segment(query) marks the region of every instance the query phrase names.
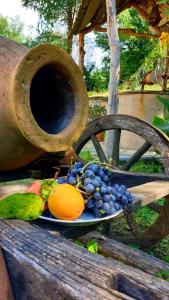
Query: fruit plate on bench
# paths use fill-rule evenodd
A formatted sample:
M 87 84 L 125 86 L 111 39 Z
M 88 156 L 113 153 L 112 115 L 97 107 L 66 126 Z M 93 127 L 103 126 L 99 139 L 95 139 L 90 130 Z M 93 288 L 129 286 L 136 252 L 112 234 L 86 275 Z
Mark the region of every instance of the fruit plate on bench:
M 91 225 L 105 221 L 111 220 L 112 219 L 116 217 L 121 213 L 122 213 L 122 208 L 111 215 L 100 218 L 96 218 L 92 212 L 84 211 L 82 215 L 77 219 L 73 221 L 70 221 L 58 219 L 54 217 L 49 213 L 46 213 L 40 216 L 40 219 L 51 222 L 66 226 L 86 226 Z

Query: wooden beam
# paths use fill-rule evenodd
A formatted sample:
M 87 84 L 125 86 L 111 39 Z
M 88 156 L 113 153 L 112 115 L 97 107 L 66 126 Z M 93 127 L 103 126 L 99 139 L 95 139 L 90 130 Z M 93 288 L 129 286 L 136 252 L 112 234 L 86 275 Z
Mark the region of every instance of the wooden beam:
M 84 72 L 84 58 L 85 54 L 84 47 L 84 33 L 80 32 L 82 33 L 79 33 L 79 67 L 81 70 L 83 74 Z
M 139 33 L 134 30 L 135 29 L 119 28 L 118 31 L 120 33 L 124 33 L 122 34 L 133 36 L 147 38 L 159 38 L 160 36 L 159 34 L 155 34 L 143 33 Z M 95 28 L 94 31 L 99 32 L 107 32 L 107 28 L 97 27 L 99 28 Z
M 92 32 L 90 31 L 94 31 L 94 30 L 102 25 L 104 25 L 106 23 L 106 19 L 105 19 L 101 20 L 102 21 L 95 23 L 97 24 L 91 24 L 93 25 L 89 26 L 83 30 L 83 33 L 86 34 Z
M 139 12 L 140 16 L 150 24 L 150 19 L 148 18 L 150 18 L 148 14 L 146 14 L 146 12 L 141 8 L 139 4 L 135 3 L 135 1 L 132 1 L 132 7 L 133 7 Z M 157 34 L 161 35 L 161 33 L 160 29 L 156 26 L 152 26 L 150 25 L 152 30 L 156 32 Z

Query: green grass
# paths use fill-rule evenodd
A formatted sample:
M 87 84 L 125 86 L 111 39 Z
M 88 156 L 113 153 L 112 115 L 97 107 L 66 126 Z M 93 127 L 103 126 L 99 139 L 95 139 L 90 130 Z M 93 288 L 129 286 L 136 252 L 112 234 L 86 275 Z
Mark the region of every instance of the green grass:
M 89 91 L 88 94 L 89 97 L 97 97 L 101 96 L 104 97 L 108 97 L 108 90 L 106 91 L 97 92 L 95 91 Z M 157 84 L 153 84 L 155 85 L 149 85 L 151 86 L 146 85 L 144 89 L 146 91 L 162 91 L 162 88 Z M 119 88 L 119 92 L 121 93 L 126 91 L 128 92 L 131 90 L 126 90 L 122 88 Z M 141 90 L 141 86 L 138 86 L 135 90 L 135 91 L 139 91 Z M 132 92 L 134 92 L 133 90 Z

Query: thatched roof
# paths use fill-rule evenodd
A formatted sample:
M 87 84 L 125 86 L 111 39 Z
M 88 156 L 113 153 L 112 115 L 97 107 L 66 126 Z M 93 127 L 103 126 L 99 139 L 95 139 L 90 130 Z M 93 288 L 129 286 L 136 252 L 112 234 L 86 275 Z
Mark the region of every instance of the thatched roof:
M 159 0 L 137 0 L 133 1 L 129 0 L 116 0 L 117 14 L 118 14 L 125 9 L 131 7 L 135 7 L 139 12 L 142 17 L 153 27 L 156 32 L 160 33 L 164 31 L 169 33 L 169 15 L 165 12 L 169 10 L 169 4 L 158 4 Z M 81 4 L 75 21 L 70 34 L 77 34 L 81 32 L 89 31 L 105 23 L 106 21 L 106 0 L 81 0 Z

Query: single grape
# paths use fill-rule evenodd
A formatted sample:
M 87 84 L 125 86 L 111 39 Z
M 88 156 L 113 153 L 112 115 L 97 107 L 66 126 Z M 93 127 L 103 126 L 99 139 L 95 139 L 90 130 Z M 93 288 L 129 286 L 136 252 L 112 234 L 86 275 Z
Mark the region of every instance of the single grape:
M 114 207 L 116 211 L 120 209 L 121 208 L 120 204 L 116 202 L 115 204 L 114 202 Z
M 103 207 L 102 207 L 104 211 L 108 214 L 109 214 L 110 210 L 110 208 L 109 203 L 105 202 L 104 204 L 103 202 Z
M 115 202 L 116 200 L 116 196 L 111 194 L 110 196 L 109 194 L 110 200 L 110 201 Z
M 109 194 L 113 193 L 113 188 L 110 186 L 107 187 L 107 191 Z
M 77 174 L 80 175 L 82 171 L 82 168 L 80 168 L 77 170 Z
M 93 181 L 89 178 L 85 178 L 84 183 L 84 185 L 87 185 L 91 183 Z
M 131 199 L 128 199 L 128 204 L 131 204 L 133 202 L 133 198 L 129 198 Z
M 106 184 L 109 180 L 109 179 L 107 175 L 104 175 L 102 178 L 102 179 Z
M 115 209 L 114 204 L 111 208 L 110 206 L 110 215 L 115 213 L 116 210 Z
M 95 192 L 94 195 L 94 199 L 96 200 L 100 200 L 102 198 L 100 193 L 99 192 Z
M 56 180 L 58 184 L 62 184 L 67 182 L 65 178 L 63 177 L 61 177 Z
M 92 182 L 92 184 L 96 187 L 100 187 L 101 183 L 100 185 L 100 181 L 98 181 L 98 180 L 94 178 Z
M 103 195 L 107 193 L 107 187 L 102 185 L 100 189 L 100 193 Z
M 125 195 L 128 199 L 129 200 L 133 200 L 131 193 L 128 191 L 127 192 L 126 190 Z
M 94 172 L 91 170 L 86 170 L 85 173 L 86 177 L 92 178 L 92 180 L 95 176 Z
M 124 193 L 125 193 L 127 188 L 126 187 L 125 185 L 122 185 L 120 186 L 123 192 Z
M 95 202 L 95 207 L 97 208 L 101 208 L 103 204 L 103 201 L 101 200 Z
M 128 201 L 127 197 L 123 195 L 123 197 L 122 195 L 120 202 L 121 200 L 122 205 L 126 206 L 128 202 Z
M 97 173 L 99 169 L 99 165 L 94 163 L 92 165 L 91 163 L 88 167 L 88 170 L 91 170 L 95 173 Z
M 105 202 L 109 202 L 110 200 L 110 196 L 106 194 L 103 196 L 103 201 Z
M 95 189 L 95 188 L 92 184 L 88 184 L 85 186 L 85 190 L 89 193 L 93 193 Z
M 95 176 L 94 180 L 95 179 L 98 180 L 101 184 L 101 178 L 99 176 Z
M 82 163 L 84 162 L 76 162 L 74 165 L 74 167 L 78 168 L 76 169 L 82 168 L 84 164 Z
M 86 207 L 90 209 L 94 208 L 94 203 L 93 199 L 89 199 L 86 205 Z
M 71 174 L 72 175 L 76 175 L 78 173 L 78 169 L 74 168 L 70 170 Z
M 68 183 L 72 185 L 76 185 L 77 181 L 73 176 L 69 176 L 67 180 Z
M 87 178 L 85 174 L 84 173 L 80 176 L 81 180 L 85 180 L 83 179 Z
M 113 187 L 115 190 L 119 188 L 119 184 L 114 184 Z
M 102 216 L 102 214 L 98 208 L 94 208 L 93 211 L 96 218 L 101 218 Z
M 100 178 L 104 178 L 103 177 L 105 174 L 102 168 L 101 167 L 98 171 L 98 176 L 99 174 Z

